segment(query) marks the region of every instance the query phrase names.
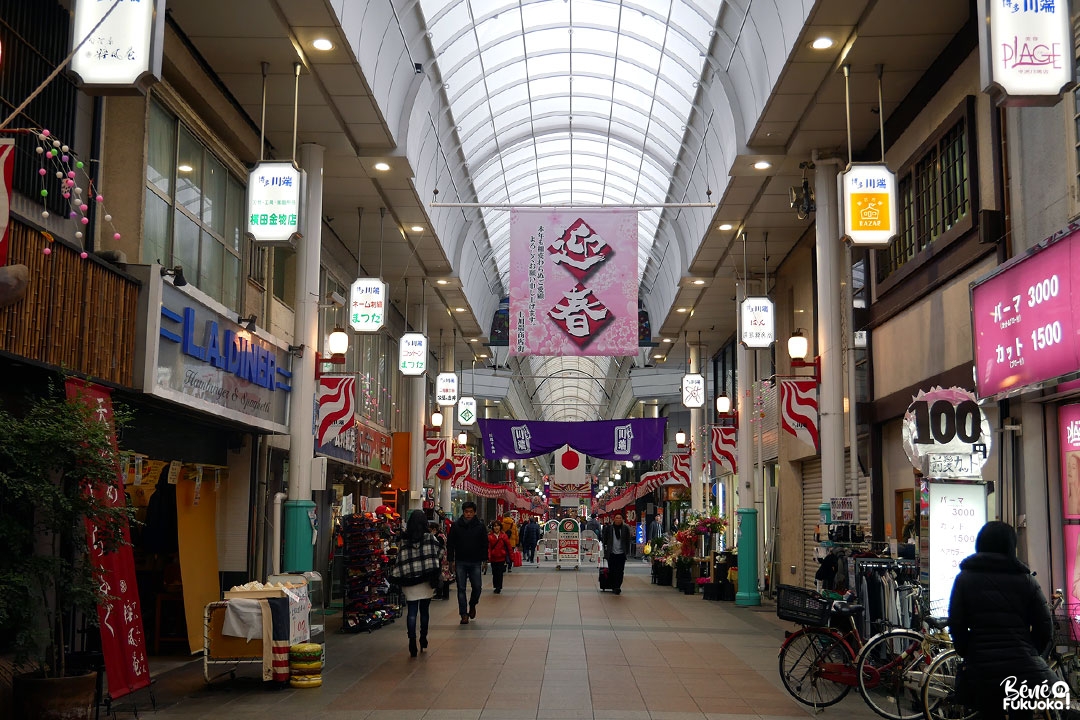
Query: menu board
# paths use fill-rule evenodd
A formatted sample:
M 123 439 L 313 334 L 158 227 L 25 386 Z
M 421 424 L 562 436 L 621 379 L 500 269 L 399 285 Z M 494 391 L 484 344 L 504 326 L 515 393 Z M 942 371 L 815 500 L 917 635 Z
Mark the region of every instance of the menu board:
M 975 552 L 975 538 L 987 519 L 986 485 L 977 483 L 929 482 L 929 586 L 930 610 L 932 615 L 946 615 L 953 584 L 962 560 Z
M 971 284 L 971 298 L 977 394 L 981 398 L 996 396 L 1076 372 L 1080 363 L 1080 287 L 1074 292 L 1073 279 L 1080 270 L 1080 226 L 1070 226 L 1070 232 L 1038 246 L 1021 258 L 1008 264 L 987 279 Z

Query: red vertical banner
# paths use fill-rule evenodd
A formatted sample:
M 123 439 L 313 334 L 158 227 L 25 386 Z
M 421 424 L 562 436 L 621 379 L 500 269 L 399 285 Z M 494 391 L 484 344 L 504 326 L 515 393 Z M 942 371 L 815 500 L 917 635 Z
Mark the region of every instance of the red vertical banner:
M 0 140 L 0 193 L 0 267 L 8 265 L 9 249 L 8 239 L 10 220 L 10 212 L 15 151 L 14 139 L 6 138 Z
M 99 629 L 110 697 L 114 700 L 150 684 L 140 602 L 138 596 L 129 529 L 126 522 L 121 532 L 123 544 L 113 552 L 105 553 L 96 539 L 97 529 L 91 522 L 86 521 L 87 541 L 100 585 L 100 592 L 108 598 L 98 608 Z M 65 384 L 68 398 L 80 400 L 92 408 L 96 418 L 112 427 L 113 413 L 110 389 L 74 379 L 68 379 Z M 115 484 L 103 490 L 99 497 L 114 507 L 125 505 L 125 492 L 120 468 L 117 464 Z M 113 447 L 117 449 L 115 432 L 111 436 Z

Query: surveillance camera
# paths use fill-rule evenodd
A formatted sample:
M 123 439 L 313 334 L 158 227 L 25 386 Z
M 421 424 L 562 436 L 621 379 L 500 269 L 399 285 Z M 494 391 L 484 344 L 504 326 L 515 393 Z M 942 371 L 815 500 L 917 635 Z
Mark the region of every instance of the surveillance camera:
M 329 296 L 330 302 L 336 307 L 344 307 L 346 303 L 345 298 L 340 294 L 336 292 L 331 292 Z

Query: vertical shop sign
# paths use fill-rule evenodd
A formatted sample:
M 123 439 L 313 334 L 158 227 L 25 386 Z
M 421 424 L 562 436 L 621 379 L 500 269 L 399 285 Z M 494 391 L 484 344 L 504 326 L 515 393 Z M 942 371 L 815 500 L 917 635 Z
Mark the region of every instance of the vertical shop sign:
M 424 374 L 426 370 L 427 340 L 425 335 L 418 333 L 407 333 L 401 336 L 399 344 L 399 369 L 402 374 L 408 376 L 418 376 Z
M 1073 86 L 1075 80 L 1073 40 L 1068 0 L 979 0 L 978 7 L 981 79 L 984 92 L 998 95 L 999 105 L 1056 105 L 1063 92 Z
M 952 588 L 962 560 L 975 552 L 975 539 L 978 531 L 987 521 L 986 485 L 978 483 L 931 482 L 929 484 L 929 584 L 930 612 L 934 615 L 947 615 Z
M 454 373 L 438 373 L 436 380 L 436 403 L 442 407 L 448 407 L 457 404 L 458 386 L 458 376 Z
M 121 531 L 122 545 L 106 554 L 97 540 L 97 527 L 86 521 L 87 541 L 95 574 L 100 582 L 100 591 L 106 598 L 98 607 L 98 617 L 103 656 L 108 680 L 108 692 L 114 700 L 150 684 L 141 609 L 138 593 L 129 528 L 125 520 Z M 96 418 L 112 427 L 113 422 L 111 392 L 107 388 L 69 378 L 64 384 L 68 399 L 78 399 L 93 409 Z M 115 484 L 106 488 L 98 499 L 116 508 L 124 505 L 126 498 L 118 462 Z M 115 432 L 110 434 L 113 448 L 117 452 Z
M 740 340 L 747 348 L 767 348 L 775 341 L 775 312 L 773 302 L 767 297 L 746 297 L 740 305 Z
M 83 90 L 93 92 L 145 90 L 160 79 L 161 73 L 166 0 L 117 1 L 103 2 L 99 0 L 75 0 L 72 47 L 79 46 L 71 60 L 71 70 L 80 80 Z
M 248 175 L 247 234 L 254 242 L 267 245 L 293 247 L 299 229 L 301 190 L 301 173 L 292 162 L 259 162 Z
M 373 278 L 357 278 L 350 287 L 349 311 L 349 321 L 352 328 L 357 332 L 377 332 L 385 323 L 385 311 L 387 296 L 387 285 L 379 279 Z
M 1062 406 L 1059 410 L 1059 442 L 1061 457 L 1061 471 L 1063 501 L 1063 514 L 1066 519 L 1080 519 L 1080 402 Z
M 470 426 L 476 423 L 477 415 L 477 403 L 475 397 L 463 397 L 458 400 L 457 407 L 457 422 L 463 426 Z
M 8 264 L 9 246 L 8 236 L 9 232 L 11 200 L 15 151 L 14 139 L 10 138 L 0 139 L 0 268 Z
M 699 374 L 685 374 L 682 379 L 682 404 L 688 408 L 699 408 L 703 406 L 705 397 L 705 381 L 703 376 Z
M 886 248 L 896 234 L 898 226 L 898 213 L 896 191 L 896 175 L 883 163 L 852 163 L 841 176 L 844 217 L 844 236 L 857 246 L 876 248 Z

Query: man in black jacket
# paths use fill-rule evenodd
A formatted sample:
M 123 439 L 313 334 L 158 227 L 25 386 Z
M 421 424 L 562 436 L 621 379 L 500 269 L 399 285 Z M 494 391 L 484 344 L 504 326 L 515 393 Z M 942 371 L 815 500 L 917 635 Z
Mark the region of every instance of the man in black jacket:
M 627 555 L 631 547 L 631 537 L 629 527 L 624 523 L 622 514 L 616 514 L 611 525 L 604 526 L 602 530 L 602 539 L 604 551 L 604 556 L 609 565 L 609 578 L 613 594 L 620 595 Z
M 468 624 L 470 619 L 476 616 L 475 609 L 481 595 L 482 583 L 482 570 L 488 559 L 488 534 L 484 524 L 476 515 L 476 503 L 469 501 L 462 504 L 462 515 L 453 523 L 447 541 L 447 558 L 451 570 L 456 576 L 460 624 Z M 466 609 L 466 579 L 471 583 L 471 593 Z

